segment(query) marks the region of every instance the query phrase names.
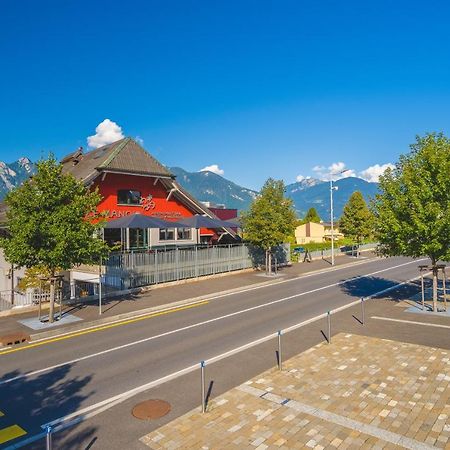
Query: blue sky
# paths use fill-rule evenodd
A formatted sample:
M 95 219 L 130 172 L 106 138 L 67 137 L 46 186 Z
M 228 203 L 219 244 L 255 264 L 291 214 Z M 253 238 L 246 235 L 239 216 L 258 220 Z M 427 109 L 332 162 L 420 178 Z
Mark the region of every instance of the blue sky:
M 195 171 L 215 164 L 225 177 L 247 187 L 258 189 L 269 176 L 292 182 L 299 176 L 312 176 L 341 161 L 357 175 L 371 166 L 395 162 L 417 135 L 430 131 L 450 132 L 450 37 L 448 31 L 450 4 L 445 1 L 281 1 L 213 1 L 150 1 L 68 1 L 2 0 L 0 16 L 0 95 L 0 160 L 11 162 L 24 155 L 34 160 L 52 150 L 59 158 L 81 145 L 87 148 L 87 137 L 94 135 L 96 126 L 107 118 L 119 125 L 125 135 L 142 138 L 145 147 L 164 164 Z

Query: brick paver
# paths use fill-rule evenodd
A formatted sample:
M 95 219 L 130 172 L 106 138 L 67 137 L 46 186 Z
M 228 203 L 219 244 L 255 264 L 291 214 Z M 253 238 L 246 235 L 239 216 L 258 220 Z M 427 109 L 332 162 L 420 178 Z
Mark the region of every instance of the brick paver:
M 284 362 L 282 373 L 274 368 L 211 401 L 206 414 L 201 414 L 198 408 L 143 437 L 141 441 L 153 449 L 195 448 L 200 449 L 282 449 L 305 448 L 321 449 L 328 448 L 348 449 L 433 448 L 450 448 L 450 351 L 442 349 L 343 333 L 333 337 L 332 345 L 322 343 Z

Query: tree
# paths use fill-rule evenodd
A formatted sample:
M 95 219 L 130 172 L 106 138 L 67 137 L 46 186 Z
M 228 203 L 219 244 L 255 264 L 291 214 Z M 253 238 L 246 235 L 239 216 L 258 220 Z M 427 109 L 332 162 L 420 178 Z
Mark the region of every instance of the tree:
M 58 272 L 69 269 L 80 264 L 98 264 L 102 256 L 106 256 L 109 249 L 99 235 L 98 230 L 102 225 L 97 212 L 97 206 L 101 198 L 97 191 L 90 192 L 82 183 L 69 174 L 63 174 L 61 166 L 52 155 L 46 160 L 42 160 L 37 163 L 37 173 L 21 186 L 9 192 L 4 200 L 8 206 L 7 217 L 7 226 L 9 230 L 9 237 L 0 239 L 0 245 L 4 250 L 5 258 L 14 265 L 29 268 L 42 268 L 43 272 L 50 274 L 50 302 L 49 321 L 54 322 L 55 278 Z
M 248 212 L 243 214 L 242 219 L 244 234 L 244 239 L 256 246 L 265 250 L 266 256 L 266 267 L 271 273 L 271 248 L 287 240 L 294 230 L 296 223 L 296 215 L 293 209 L 293 204 L 292 200 L 285 198 L 284 195 L 285 187 L 283 181 L 269 178 L 264 185 L 259 195 L 252 203 Z
M 356 244 L 360 244 L 373 233 L 373 216 L 369 209 L 361 192 L 355 191 L 350 197 L 347 203 L 344 207 L 343 214 L 339 221 L 339 230 L 347 237 L 353 239 Z
M 403 255 L 418 258 L 426 255 L 430 260 L 433 274 L 433 310 L 437 312 L 437 282 L 438 270 L 437 265 L 439 260 L 449 260 L 450 254 L 450 140 L 441 133 L 431 133 L 421 137 L 416 137 L 416 142 L 411 145 L 411 153 L 401 156 L 394 169 L 388 169 L 380 179 L 380 191 L 373 204 L 376 221 L 376 231 L 382 255 Z
M 321 220 L 319 214 L 318 216 L 317 210 L 313 207 L 311 207 L 307 212 L 303 220 L 302 219 L 302 223 L 314 222 L 315 223 L 320 223 Z

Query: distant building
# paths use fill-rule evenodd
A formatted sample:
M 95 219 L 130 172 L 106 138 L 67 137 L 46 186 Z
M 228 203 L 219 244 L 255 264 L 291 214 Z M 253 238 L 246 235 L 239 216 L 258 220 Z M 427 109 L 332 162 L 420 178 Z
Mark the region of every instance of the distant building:
M 308 222 L 299 226 L 295 230 L 296 244 L 321 243 L 331 239 L 331 224 L 323 222 L 321 223 Z M 339 232 L 338 226 L 335 223 L 333 233 L 335 241 L 343 238 L 343 234 Z
M 223 204 L 218 204 L 211 202 L 205 201 L 200 202 L 207 207 L 212 213 L 220 219 L 225 221 L 235 219 L 238 217 L 238 210 L 234 208 L 228 208 Z

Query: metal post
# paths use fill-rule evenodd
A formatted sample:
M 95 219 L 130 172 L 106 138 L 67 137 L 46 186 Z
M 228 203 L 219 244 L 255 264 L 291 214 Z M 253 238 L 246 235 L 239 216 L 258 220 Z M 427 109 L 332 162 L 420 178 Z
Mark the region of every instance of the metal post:
M 42 309 L 41 311 L 42 294 L 42 280 L 40 280 L 40 286 L 39 299 L 39 303 L 38 318 L 40 322 L 41 320 L 41 315 Z
M 100 256 L 99 273 L 99 288 L 98 292 L 99 296 L 99 315 L 102 315 L 102 259 Z
M 155 249 L 155 283 L 158 284 L 159 282 L 159 277 L 158 260 L 158 249 Z
M 201 361 L 200 365 L 201 371 L 201 395 L 202 409 L 202 413 L 206 413 L 206 403 L 205 384 L 205 361 Z
M 330 213 L 331 233 L 331 264 L 333 267 L 335 263 L 334 256 L 334 221 L 333 214 L 334 216 L 333 207 L 333 182 L 331 177 L 330 182 Z
M 278 362 L 279 370 L 282 371 L 282 352 L 281 335 L 282 333 L 280 329 L 278 332 Z
M 179 278 L 179 249 L 180 248 L 176 247 L 175 252 L 175 256 L 176 274 L 176 279 L 178 282 Z
M 328 332 L 327 336 L 328 340 L 328 344 L 331 344 L 331 313 L 329 310 L 327 313 L 327 322 Z
M 46 428 L 46 450 L 52 450 L 52 428 L 49 424 Z
M 365 310 L 364 301 L 364 297 L 361 297 L 361 309 L 362 325 L 366 324 L 365 323 Z
M 195 277 L 197 278 L 199 276 L 198 263 L 198 249 L 197 244 L 195 248 Z
M 61 277 L 59 280 L 59 320 L 63 319 L 62 318 L 62 308 L 63 290 L 63 281 Z
M 11 305 L 15 306 L 14 305 L 15 299 L 15 281 L 14 276 L 15 278 L 14 270 L 14 266 L 15 265 L 11 264 L 11 296 L 10 301 L 11 299 Z
M 426 310 L 425 309 L 425 300 L 424 287 L 424 283 L 423 272 L 420 268 L 421 274 L 421 283 L 422 301 L 422 311 Z

